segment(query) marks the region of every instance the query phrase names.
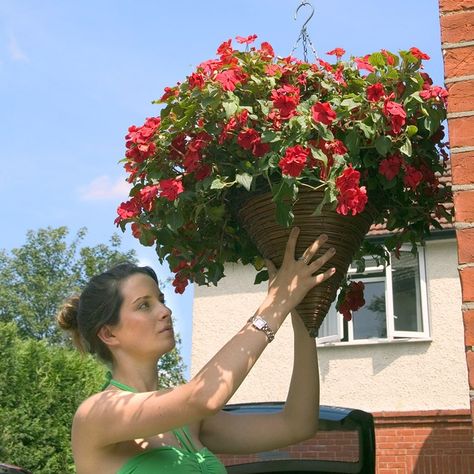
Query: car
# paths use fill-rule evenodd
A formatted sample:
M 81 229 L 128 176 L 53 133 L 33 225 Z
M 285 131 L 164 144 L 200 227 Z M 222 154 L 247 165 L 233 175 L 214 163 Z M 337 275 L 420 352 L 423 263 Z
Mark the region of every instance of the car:
M 251 455 L 222 456 L 224 463 L 229 474 L 246 474 L 281 473 L 303 474 L 314 473 L 320 474 L 339 473 L 376 474 L 376 449 L 374 420 L 371 414 L 362 410 L 349 408 L 330 406 L 321 406 L 319 413 L 319 429 L 315 437 L 301 443 L 277 450 L 259 453 Z M 284 402 L 264 402 L 262 403 L 249 403 L 226 405 L 225 410 L 236 415 L 243 414 L 257 414 L 274 413 L 283 409 Z
M 0 463 L 0 474 L 32 474 L 31 472 L 27 470 L 20 467 L 8 464 Z

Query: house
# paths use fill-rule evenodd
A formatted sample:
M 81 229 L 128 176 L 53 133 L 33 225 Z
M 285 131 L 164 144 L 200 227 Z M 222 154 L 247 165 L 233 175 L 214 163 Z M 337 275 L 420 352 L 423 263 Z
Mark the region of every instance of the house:
M 474 403 L 474 101 L 474 46 L 472 1 L 439 0 L 446 83 L 450 96 L 448 116 L 456 223 L 454 228 L 441 231 L 428 240 L 416 257 L 404 251 L 400 260 L 392 259 L 390 267 L 382 268 L 369 260 L 366 274 L 356 276 L 366 282 L 368 306 L 354 315 L 353 322 L 347 324 L 332 310 L 319 333 L 321 404 L 355 407 L 372 412 L 376 419 L 377 469 L 378 474 L 441 473 L 474 473 L 473 417 Z M 254 270 L 248 266 L 228 265 L 226 275 L 217 288 L 196 287 L 193 314 L 193 349 L 191 363 L 192 376 L 231 337 L 236 333 L 255 310 L 265 294 L 265 284 L 253 286 Z M 231 402 L 285 400 L 291 370 L 292 342 L 290 322 L 286 321 Z M 316 453 L 318 440 L 316 436 L 311 449 Z

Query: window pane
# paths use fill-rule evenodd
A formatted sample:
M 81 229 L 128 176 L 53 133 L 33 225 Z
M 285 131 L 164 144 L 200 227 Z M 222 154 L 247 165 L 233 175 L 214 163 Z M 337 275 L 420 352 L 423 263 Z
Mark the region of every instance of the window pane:
M 364 281 L 365 286 L 364 295 L 366 303 L 361 309 L 353 313 L 353 327 L 354 339 L 383 338 L 387 338 L 385 299 L 385 281 Z
M 318 338 L 338 335 L 338 323 L 337 318 L 342 316 L 337 313 L 336 308 L 336 302 L 333 302 L 324 320 L 319 329 Z
M 399 259 L 392 257 L 392 276 L 394 315 L 394 322 L 395 330 L 402 331 L 423 331 L 420 291 L 420 277 L 419 272 L 418 257 L 410 253 L 403 252 Z

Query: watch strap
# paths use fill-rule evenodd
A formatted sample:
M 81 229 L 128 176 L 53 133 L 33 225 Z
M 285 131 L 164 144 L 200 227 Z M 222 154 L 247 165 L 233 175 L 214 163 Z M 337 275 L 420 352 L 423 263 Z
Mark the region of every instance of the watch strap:
M 268 324 L 261 316 L 255 315 L 248 320 L 249 324 L 250 323 L 257 329 L 265 333 L 266 337 L 267 335 L 268 342 L 270 342 L 274 339 L 275 335 L 275 334 Z

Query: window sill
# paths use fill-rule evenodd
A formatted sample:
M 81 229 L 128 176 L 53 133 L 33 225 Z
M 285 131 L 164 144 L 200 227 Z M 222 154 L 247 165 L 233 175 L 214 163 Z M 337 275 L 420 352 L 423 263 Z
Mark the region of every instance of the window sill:
M 318 343 L 318 349 L 329 347 L 363 346 L 369 345 L 390 344 L 421 343 L 428 343 L 432 342 L 432 338 L 428 337 L 421 338 L 408 338 L 386 339 L 371 339 L 359 340 L 344 342 L 326 342 Z

